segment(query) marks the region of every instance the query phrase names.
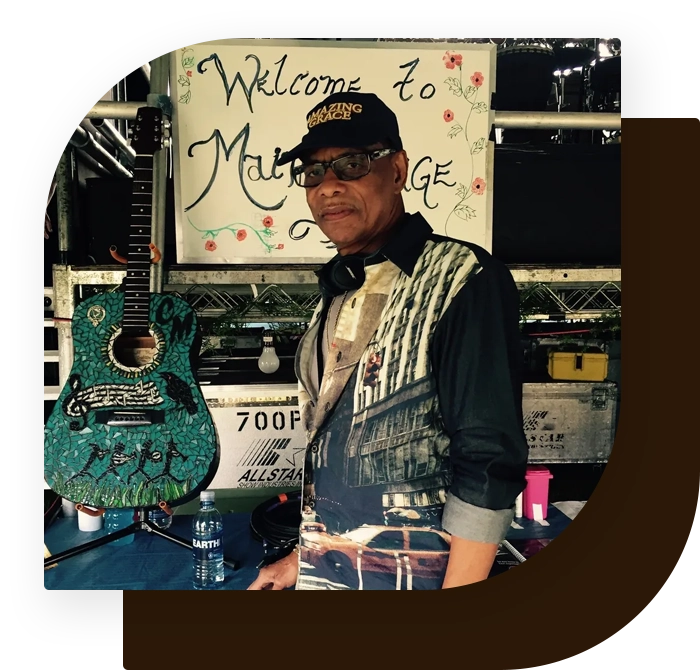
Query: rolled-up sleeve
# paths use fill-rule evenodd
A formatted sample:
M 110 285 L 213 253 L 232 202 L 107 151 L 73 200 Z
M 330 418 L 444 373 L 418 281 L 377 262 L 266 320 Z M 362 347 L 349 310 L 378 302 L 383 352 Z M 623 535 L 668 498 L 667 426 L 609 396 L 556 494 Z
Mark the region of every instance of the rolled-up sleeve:
M 431 363 L 436 380 L 441 415 L 445 431 L 450 438 L 449 453 L 453 475 L 442 519 L 443 528 L 452 535 L 480 542 L 498 543 L 504 538 L 513 518 L 515 500 L 524 488 L 528 449 L 523 432 L 522 409 L 522 351 L 519 328 L 519 301 L 518 290 L 507 267 L 489 255 L 479 259 L 482 267 L 459 291 L 436 326 L 431 353 Z

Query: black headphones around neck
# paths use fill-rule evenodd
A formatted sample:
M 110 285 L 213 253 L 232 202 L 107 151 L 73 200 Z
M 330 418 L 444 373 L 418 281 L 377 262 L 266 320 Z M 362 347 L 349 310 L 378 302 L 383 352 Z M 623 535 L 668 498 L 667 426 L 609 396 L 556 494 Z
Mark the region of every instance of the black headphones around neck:
M 381 248 L 367 256 L 359 256 L 355 255 L 339 256 L 322 267 L 319 273 L 319 286 L 326 295 L 335 296 L 358 289 L 363 285 L 366 277 L 365 267 L 377 261 L 379 256 L 383 256 Z

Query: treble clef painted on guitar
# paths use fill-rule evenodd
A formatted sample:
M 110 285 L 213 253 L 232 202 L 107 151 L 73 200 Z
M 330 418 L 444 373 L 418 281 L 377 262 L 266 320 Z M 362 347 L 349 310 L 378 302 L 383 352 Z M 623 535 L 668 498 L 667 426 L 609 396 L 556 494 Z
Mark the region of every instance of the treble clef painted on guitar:
M 163 114 L 159 108 L 139 108 L 132 144 L 135 154 L 129 253 L 122 291 L 97 294 L 77 305 L 72 318 L 74 353 L 72 370 L 45 425 L 44 442 L 45 480 L 51 489 L 72 502 L 103 508 L 156 508 L 163 502 L 174 507 L 194 498 L 213 481 L 219 462 L 219 444 L 215 426 L 191 366 L 197 352 L 197 317 L 188 303 L 177 295 L 150 292 L 153 153 L 162 146 Z
M 71 431 L 82 431 L 87 425 L 87 415 L 90 410 L 90 404 L 81 398 L 82 385 L 79 374 L 73 374 L 69 376 L 68 385 L 71 390 L 62 403 L 62 408 L 65 414 L 69 416 L 79 416 L 80 421 L 76 420 L 70 421 L 69 426 Z

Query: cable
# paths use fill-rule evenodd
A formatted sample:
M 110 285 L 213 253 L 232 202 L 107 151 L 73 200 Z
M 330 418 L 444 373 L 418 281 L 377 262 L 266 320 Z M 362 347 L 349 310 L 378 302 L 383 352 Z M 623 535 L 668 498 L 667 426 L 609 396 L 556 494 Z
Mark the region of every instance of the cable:
M 299 528 L 301 521 L 300 505 L 301 501 L 301 491 L 284 494 L 280 494 L 259 504 L 251 513 L 250 526 L 254 538 L 262 542 L 265 555 L 258 567 L 277 560 L 290 552 L 297 543 L 299 538 Z

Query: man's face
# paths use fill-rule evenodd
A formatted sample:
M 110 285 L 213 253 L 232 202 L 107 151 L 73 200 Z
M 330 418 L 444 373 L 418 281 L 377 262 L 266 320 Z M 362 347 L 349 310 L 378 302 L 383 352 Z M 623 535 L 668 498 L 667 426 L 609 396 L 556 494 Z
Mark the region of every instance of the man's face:
M 401 151 L 371 162 L 369 174 L 356 180 L 344 181 L 338 179 L 332 169 L 328 169 L 322 183 L 317 186 L 306 189 L 306 198 L 314 220 L 327 238 L 336 245 L 339 253 L 346 254 L 375 251 L 381 245 L 392 225 L 403 212 L 401 192 L 406 181 L 407 169 L 407 160 L 405 152 Z M 313 152 L 305 162 L 330 161 L 351 153 L 362 153 L 362 150 L 347 148 L 325 148 Z M 381 146 L 367 148 L 371 152 Z

